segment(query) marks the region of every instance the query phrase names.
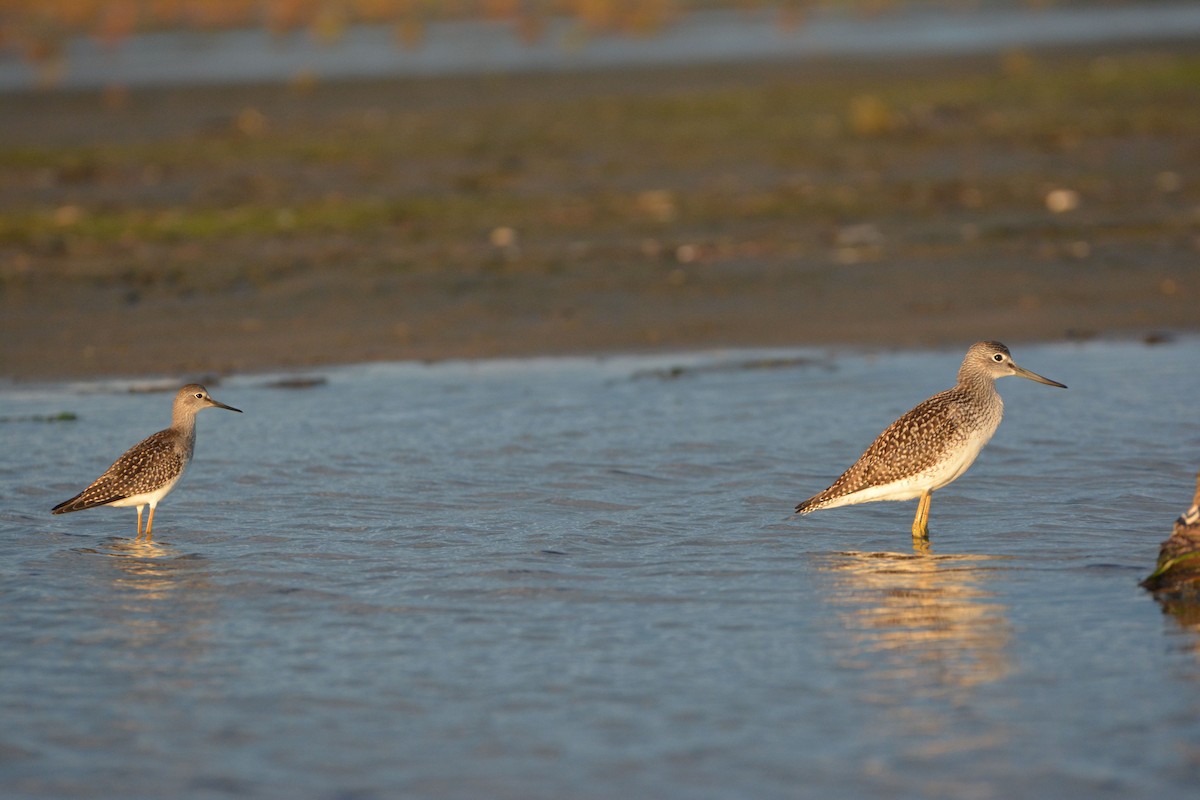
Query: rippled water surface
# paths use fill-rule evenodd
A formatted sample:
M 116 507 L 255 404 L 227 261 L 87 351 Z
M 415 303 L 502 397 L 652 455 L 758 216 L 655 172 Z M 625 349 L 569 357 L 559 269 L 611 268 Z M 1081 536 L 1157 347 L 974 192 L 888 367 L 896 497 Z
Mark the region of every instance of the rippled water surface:
M 1013 347 L 1017 363 L 1071 385 L 1068 391 L 1006 378 L 1007 419 L 972 470 L 932 501 L 933 554 L 914 555 L 908 530 L 916 503 L 878 503 L 788 519 L 792 504 L 825 487 L 893 417 L 951 383 L 962 353 L 737 352 L 668 357 L 363 366 L 322 371 L 323 385 L 278 389 L 272 376 L 239 376 L 208 388 L 246 413 L 203 412 L 196 460 L 180 488 L 159 507 L 154 544 L 134 544 L 132 508 L 49 516 L 48 508 L 78 491 L 126 447 L 166 423 L 170 393 L 129 393 L 130 383 L 0 387 L 0 781 L 6 797 L 872 798 L 922 796 L 963 798 L 1189 796 L 1200 777 L 1200 637 L 1194 608 L 1169 614 L 1139 587 L 1176 515 L 1189 503 L 1200 458 L 1200 340 L 1164 344 L 1100 343 Z

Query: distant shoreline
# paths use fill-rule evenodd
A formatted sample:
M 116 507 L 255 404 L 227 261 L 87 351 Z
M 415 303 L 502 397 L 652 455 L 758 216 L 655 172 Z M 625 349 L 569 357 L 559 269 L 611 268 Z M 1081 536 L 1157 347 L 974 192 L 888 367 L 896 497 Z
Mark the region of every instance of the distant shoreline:
M 1200 37 L 1200 6 L 1194 3 L 1160 2 L 1117 5 L 984 7 L 957 14 L 945 8 L 902 8 L 867 17 L 829 9 L 810 9 L 792 25 L 782 23 L 777 9 L 719 9 L 692 11 L 647 37 L 588 32 L 576 20 L 550 18 L 536 40 L 523 42 L 507 21 L 434 21 L 424 24 L 419 43 L 407 48 L 398 43 L 392 25 L 357 25 L 348 27 L 330 43 L 318 42 L 306 31 L 276 35 L 263 28 L 222 31 L 168 31 L 134 35 L 112 47 L 88 36 L 68 39 L 53 87 L 60 90 L 240 85 L 287 82 L 302 79 L 324 81 L 512 74 L 626 68 L 682 67 L 778 60 L 976 56 L 1024 49 L 1117 46 L 1139 43 L 1186 41 Z M 8 58 L 0 60 L 0 93 L 32 91 L 44 80 L 30 65 Z

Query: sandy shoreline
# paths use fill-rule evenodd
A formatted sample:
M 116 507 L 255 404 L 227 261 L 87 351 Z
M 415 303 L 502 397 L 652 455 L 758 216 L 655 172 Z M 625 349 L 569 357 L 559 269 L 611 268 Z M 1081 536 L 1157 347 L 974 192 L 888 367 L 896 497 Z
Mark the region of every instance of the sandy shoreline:
M 1150 97 L 1126 125 L 1085 122 L 1122 99 L 1069 95 L 1079 118 L 1011 123 L 1016 111 L 989 112 L 989 100 L 909 97 L 944 74 L 982 83 L 1003 72 L 992 58 L 957 59 L 826 65 L 806 71 L 802 88 L 787 63 L 730 69 L 696 67 L 489 80 L 367 81 L 317 87 L 298 98 L 275 86 L 135 92 L 103 110 L 94 94 L 33 95 L 4 126 L 2 143 L 22 154 L 0 189 L 0 211 L 15 218 L 0 243 L 0 377 L 19 380 L 244 372 L 368 361 L 629 352 L 747 346 L 964 344 L 982 338 L 1021 341 L 1198 330 L 1200 189 L 1186 178 L 1200 173 L 1197 113 Z M 377 195 L 479 201 L 444 230 L 418 216 L 344 231 L 318 218 L 311 229 L 163 236 L 135 227 L 142 218 L 176 218 L 227 206 L 300 214 L 353 204 L 362 190 L 368 210 Z M 347 120 L 383 120 L 379 149 L 310 161 L 274 158 L 272 148 L 357 135 Z M 243 147 L 243 139 L 210 130 L 243 122 L 247 108 L 271 122 L 265 133 L 225 161 L 192 163 L 161 148 Z M 808 118 L 791 153 L 786 136 L 764 123 L 763 142 L 750 141 L 778 96 Z M 628 142 L 570 127 L 569 115 L 611 115 Z M 1087 76 L 1109 53 L 1077 52 L 1040 67 Z M 680 132 L 658 142 L 661 119 L 639 134 L 638 121 L 667 103 L 678 110 Z M 746 124 L 702 139 L 708 105 Z M 1121 51 L 1130 65 L 1196 58 L 1186 47 L 1169 54 Z M 1048 211 L 1046 195 L 1059 185 L 1077 193 L 1079 210 Z M 874 97 L 884 110 L 876 131 L 851 100 Z M 424 125 L 427 136 L 390 149 L 395 137 Z M 437 150 L 465 126 L 479 134 Z M 429 212 L 432 219 L 457 219 L 449 206 Z M 419 148 L 424 151 L 402 170 L 396 160 Z M 97 162 L 73 173 L 80 152 Z M 106 238 L 116 223 L 127 233 Z
M 31 294 L 55 297 L 52 305 L 6 297 L 3 375 L 21 380 L 121 376 L 179 375 L 301 369 L 318 365 L 375 361 L 644 352 L 722 347 L 835 345 L 840 344 L 897 347 L 964 344 L 985 337 L 1014 342 L 1112 335 L 1139 336 L 1198 328 L 1193 307 L 1161 289 L 1161 270 L 1090 278 L 1082 293 L 1074 276 L 1023 274 L 1020 289 L 994 301 L 991 286 L 1007 274 L 1003 265 L 975 270 L 973 285 L 959 286 L 956 265 L 888 265 L 843 270 L 817 293 L 793 276 L 766 280 L 758 269 L 736 276 L 699 274 L 678 285 L 671 281 L 599 287 L 587 279 L 527 280 L 486 279 L 466 289 L 419 276 L 383 282 L 311 276 L 251 291 L 181 297 L 151 295 L 132 303 L 113 288 L 30 286 Z

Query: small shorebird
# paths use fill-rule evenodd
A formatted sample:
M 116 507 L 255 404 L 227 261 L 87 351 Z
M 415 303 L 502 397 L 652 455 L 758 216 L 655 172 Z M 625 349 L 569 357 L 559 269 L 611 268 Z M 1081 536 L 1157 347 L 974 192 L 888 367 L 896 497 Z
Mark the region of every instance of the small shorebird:
M 830 487 L 796 506 L 796 514 L 807 514 L 815 510 L 876 501 L 898 501 L 921 498 L 912 526 L 913 539 L 919 542 L 928 541 L 928 518 L 932 492 L 954 481 L 966 471 L 995 432 L 1003 415 L 1003 402 L 995 387 L 995 379 L 1015 375 L 1060 388 L 1067 387 L 1016 365 L 1006 346 L 993 340 L 972 344 L 959 369 L 957 386 L 926 399 L 886 428 L 852 467 L 846 470 Z
M 193 455 L 196 437 L 195 416 L 201 410 L 210 406 L 242 413 L 237 409 L 214 400 L 200 384 L 189 384 L 180 389 L 174 400 L 171 427 L 154 434 L 131 448 L 89 486 L 74 497 L 55 506 L 51 513 L 60 514 L 106 505 L 117 507 L 136 506 L 138 517 L 138 538 L 150 539 L 156 505 L 177 485 Z M 147 504 L 150 509 L 146 527 L 142 530 L 142 512 Z

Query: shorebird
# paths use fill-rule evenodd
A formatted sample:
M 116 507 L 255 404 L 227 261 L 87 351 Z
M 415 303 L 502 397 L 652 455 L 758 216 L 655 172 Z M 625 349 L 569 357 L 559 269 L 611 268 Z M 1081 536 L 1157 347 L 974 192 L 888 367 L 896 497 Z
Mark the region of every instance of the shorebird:
M 928 541 L 928 519 L 932 492 L 954 481 L 968 469 L 1001 423 L 1003 402 L 995 387 L 995 379 L 1014 375 L 1061 388 L 1068 387 L 1018 366 L 1005 345 L 992 340 L 971 345 L 960 367 L 956 386 L 932 396 L 886 427 L 861 457 L 824 491 L 796 505 L 796 514 L 806 514 L 816 510 L 876 501 L 900 501 L 920 498 L 912 526 L 913 539 L 919 542 Z
M 51 513 L 60 514 L 106 505 L 116 507 L 137 506 L 137 538 L 150 539 L 156 505 L 178 484 L 193 455 L 196 437 L 195 415 L 204 408 L 215 407 L 237 412 L 242 411 L 212 399 L 205 387 L 198 384 L 189 384 L 180 389 L 174 399 L 171 426 L 150 436 L 128 450 L 98 478 L 78 495 L 55 506 Z M 148 505 L 150 509 L 146 527 L 142 529 L 143 508 Z

